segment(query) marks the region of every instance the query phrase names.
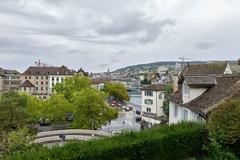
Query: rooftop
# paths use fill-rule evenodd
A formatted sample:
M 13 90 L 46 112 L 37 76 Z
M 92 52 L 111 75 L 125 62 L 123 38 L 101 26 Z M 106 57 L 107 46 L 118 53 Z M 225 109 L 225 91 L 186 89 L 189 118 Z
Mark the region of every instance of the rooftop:
M 74 74 L 73 71 L 64 66 L 58 67 L 41 67 L 31 66 L 22 74 L 25 75 L 72 75 Z
M 20 87 L 36 87 L 28 80 L 25 81 L 18 86 Z
M 141 89 L 141 90 L 145 90 L 156 91 L 163 91 L 164 90 L 164 86 L 166 85 L 162 84 L 154 84 L 152 85 L 146 86 Z

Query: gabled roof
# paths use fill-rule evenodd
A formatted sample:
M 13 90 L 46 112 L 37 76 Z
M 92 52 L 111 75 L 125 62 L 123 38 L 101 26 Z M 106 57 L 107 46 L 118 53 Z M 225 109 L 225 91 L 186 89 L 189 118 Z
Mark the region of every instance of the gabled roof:
M 240 98 L 240 76 L 219 76 L 221 77 L 216 77 L 217 84 L 208 90 L 200 96 L 185 104 L 183 104 L 183 106 L 190 109 L 198 112 L 204 114 L 202 115 L 207 115 L 211 110 L 227 100 L 231 98 Z
M 164 91 L 164 86 L 166 85 L 162 84 L 154 84 L 152 85 L 146 86 L 141 89 L 142 90 L 156 91 Z
M 25 81 L 18 86 L 20 87 L 36 87 L 28 80 Z
M 179 82 L 177 83 L 182 83 L 184 77 L 189 76 L 198 76 L 217 75 L 223 75 L 226 69 L 228 63 L 226 62 L 220 62 L 222 63 L 218 63 L 200 64 L 192 64 L 185 66 L 183 70 L 180 74 L 179 77 Z
M 213 76 L 187 76 L 184 78 L 188 86 L 193 87 L 207 87 L 214 86 L 217 82 L 216 83 L 216 78 Z
M 60 67 L 41 67 L 31 66 L 22 74 L 25 75 L 73 75 L 73 71 L 69 70 L 68 68 L 64 66 Z

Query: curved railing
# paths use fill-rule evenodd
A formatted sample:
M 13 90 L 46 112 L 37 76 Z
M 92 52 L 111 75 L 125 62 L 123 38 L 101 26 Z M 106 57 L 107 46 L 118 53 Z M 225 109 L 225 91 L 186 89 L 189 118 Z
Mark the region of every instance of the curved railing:
M 57 130 L 41 132 L 38 133 L 35 140 L 34 139 L 33 143 L 40 144 L 52 143 L 65 141 L 74 140 L 89 140 L 94 138 L 98 138 L 109 137 L 113 134 L 107 132 L 95 130 L 74 129 L 68 129 L 66 130 Z M 63 135 L 64 135 L 64 139 L 60 137 Z

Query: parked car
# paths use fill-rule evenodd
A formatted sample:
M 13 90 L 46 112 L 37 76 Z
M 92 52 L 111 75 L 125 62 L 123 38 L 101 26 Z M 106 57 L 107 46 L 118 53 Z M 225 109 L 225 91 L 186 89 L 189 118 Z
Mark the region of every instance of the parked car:
M 49 119 L 41 118 L 39 121 L 39 125 L 42 126 L 50 126 L 51 125 L 51 121 Z
M 138 116 L 134 119 L 138 122 L 142 120 L 143 119 L 139 116 Z
M 141 111 L 140 110 L 136 110 L 136 114 L 139 115 L 141 115 Z
M 125 111 L 130 111 L 130 110 L 129 106 L 126 106 L 125 109 Z

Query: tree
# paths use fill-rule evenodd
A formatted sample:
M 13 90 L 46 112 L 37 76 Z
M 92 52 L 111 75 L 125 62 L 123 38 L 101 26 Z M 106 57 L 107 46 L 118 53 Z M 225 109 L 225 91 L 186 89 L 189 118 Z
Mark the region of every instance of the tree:
M 170 96 L 172 92 L 173 94 L 173 85 L 171 84 L 166 84 L 164 87 L 165 95 L 166 93 L 165 99 L 163 103 L 163 112 L 168 118 L 169 114 L 169 100 L 170 102 L 169 97 Z
M 74 111 L 73 105 L 67 100 L 65 98 L 63 94 L 57 94 L 55 95 L 51 96 L 49 100 L 45 101 L 45 106 L 46 106 L 43 112 L 43 117 L 51 120 L 52 122 L 56 123 L 60 123 L 66 122 L 66 118 L 65 118 L 67 113 L 73 113 Z
M 77 128 L 81 128 L 96 129 L 100 127 L 104 124 L 113 119 L 117 116 L 117 111 L 108 106 L 105 102 L 106 95 L 102 92 L 92 88 L 86 88 L 81 91 L 76 93 L 74 96 L 73 103 L 75 108 L 74 115 L 74 120 L 72 124 L 73 127 Z
M 208 121 L 207 127 L 210 133 L 210 136 L 216 140 L 220 145 L 226 145 L 233 144 L 240 140 L 240 100 L 234 100 L 234 99 L 226 102 L 217 107 L 210 115 Z
M 26 109 L 27 113 L 30 118 L 31 122 L 38 122 L 40 118 L 44 117 L 44 113 L 43 113 L 46 108 L 46 106 L 44 102 L 44 101 L 41 100 L 34 96 L 29 95 L 25 95 L 27 99 L 27 105 L 26 103 L 27 108 Z
M 65 78 L 63 83 L 59 83 L 55 85 L 54 90 L 58 93 L 59 93 L 63 94 L 66 99 L 70 101 L 72 101 L 73 94 L 76 92 L 83 90 L 83 89 L 91 87 L 91 82 L 89 78 L 83 76 L 77 75 L 74 76 Z
M 126 87 L 122 84 L 120 83 L 106 83 L 103 90 L 111 96 L 112 96 L 117 99 L 121 101 L 125 100 L 128 101 L 130 100 L 130 98 L 127 91 Z
M 21 95 L 15 92 L 8 92 L 10 93 L 5 93 L 2 97 L 0 103 L 0 130 L 10 131 L 11 130 L 20 128 L 28 124 L 29 120 L 29 116 L 27 114 L 26 109 L 27 104 L 27 100 L 26 96 Z
M 146 74 L 144 74 L 144 78 L 141 82 L 141 84 L 146 85 L 150 85 L 151 84 L 151 80 L 148 80 L 148 75 Z

